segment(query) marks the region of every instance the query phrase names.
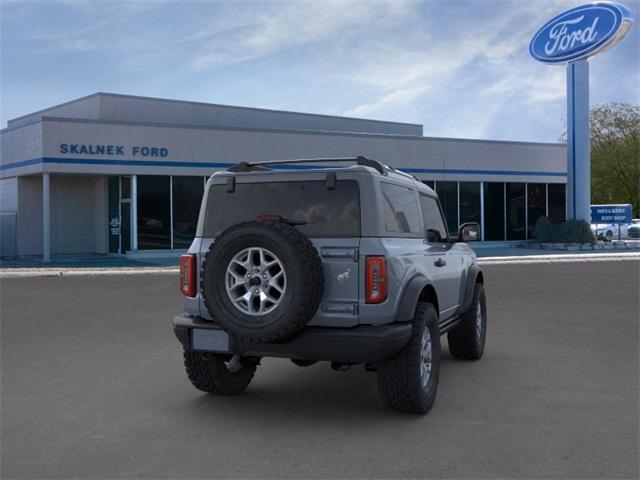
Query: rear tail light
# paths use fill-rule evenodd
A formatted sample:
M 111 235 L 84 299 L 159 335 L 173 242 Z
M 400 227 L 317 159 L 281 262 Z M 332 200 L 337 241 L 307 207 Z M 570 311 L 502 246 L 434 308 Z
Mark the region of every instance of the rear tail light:
M 196 255 L 187 254 L 180 257 L 180 292 L 184 295 L 190 297 L 195 297 L 196 293 Z
M 376 304 L 385 301 L 387 297 L 387 279 L 386 260 L 384 257 L 376 256 L 366 257 L 366 274 L 365 278 L 366 288 L 366 303 L 371 304 Z

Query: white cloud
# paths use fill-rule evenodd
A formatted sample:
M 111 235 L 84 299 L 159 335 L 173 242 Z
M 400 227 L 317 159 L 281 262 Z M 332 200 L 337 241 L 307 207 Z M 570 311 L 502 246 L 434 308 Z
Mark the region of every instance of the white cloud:
M 245 11 L 240 13 L 240 20 L 230 18 L 226 26 L 210 26 L 196 36 L 200 41 L 204 41 L 192 63 L 199 70 L 255 59 L 301 46 L 321 43 L 332 44 L 342 36 L 352 36 L 354 29 L 360 31 L 374 22 L 403 16 L 406 10 L 404 2 L 391 2 L 369 1 L 348 2 L 343 0 L 326 0 L 321 2 L 290 2 L 264 3 L 269 8 L 259 13 Z M 253 20 L 248 20 L 249 14 Z
M 356 75 L 358 82 L 371 88 L 376 96 L 374 100 L 346 108 L 346 114 L 371 114 L 395 120 L 417 121 L 425 124 L 425 135 L 460 136 L 484 138 L 499 119 L 506 108 L 521 108 L 523 122 L 530 118 L 535 123 L 530 105 L 549 105 L 553 108 L 565 95 L 564 69 L 537 64 L 528 55 L 528 43 L 532 34 L 549 16 L 549 10 L 540 2 L 502 4 L 486 3 L 488 9 L 496 13 L 491 16 L 483 17 L 481 21 L 465 12 L 450 12 L 458 21 L 444 30 L 437 20 L 424 23 L 421 19 L 405 24 L 403 35 L 387 38 L 383 46 L 371 44 Z M 571 1 L 555 2 L 554 8 L 561 10 L 577 2 Z M 442 4 L 430 4 L 431 9 L 440 9 Z
M 71 91 L 79 84 L 84 92 L 101 89 L 179 98 L 333 114 L 343 114 L 425 124 L 425 135 L 531 139 L 545 127 L 545 134 L 561 127 L 565 92 L 565 69 L 539 64 L 530 58 L 526 49 L 532 34 L 553 14 L 585 0 L 470 1 L 341 1 L 337 0 L 245 2 L 222 1 L 192 2 L 187 9 L 177 2 L 68 0 L 59 3 L 19 2 L 3 0 L 3 31 L 13 30 L 7 41 L 19 46 L 37 62 L 44 54 L 66 67 L 52 73 L 60 82 L 56 86 L 49 77 L 50 92 Z M 613 64 L 618 47 L 594 64 L 592 90 L 594 98 L 600 90 L 618 101 L 638 97 L 637 90 L 621 84 L 637 85 L 637 60 L 629 62 L 634 71 L 619 71 L 613 76 L 603 66 Z M 101 73 L 83 80 L 85 68 Z M 52 10 L 58 17 L 52 20 L 45 18 Z
M 361 105 L 352 109 L 346 111 L 343 115 L 352 116 L 365 116 L 374 115 L 404 106 L 414 101 L 420 97 L 428 90 L 428 86 L 421 86 L 410 88 L 401 88 L 385 95 L 373 103 Z

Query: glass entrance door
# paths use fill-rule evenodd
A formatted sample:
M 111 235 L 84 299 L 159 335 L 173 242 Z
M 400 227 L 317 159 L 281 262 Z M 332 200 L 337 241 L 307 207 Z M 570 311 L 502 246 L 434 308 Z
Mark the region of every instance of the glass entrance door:
M 120 216 L 121 220 L 120 237 L 120 253 L 125 253 L 131 251 L 131 205 L 130 200 L 122 200 L 120 206 Z
M 109 217 L 108 221 L 109 239 L 109 252 L 122 254 L 131 251 L 131 177 L 119 177 L 115 176 L 108 179 L 109 204 Z

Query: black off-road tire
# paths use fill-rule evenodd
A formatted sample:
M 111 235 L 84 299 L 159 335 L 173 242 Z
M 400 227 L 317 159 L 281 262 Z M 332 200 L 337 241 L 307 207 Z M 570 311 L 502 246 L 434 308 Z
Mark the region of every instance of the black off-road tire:
M 233 395 L 238 394 L 244 391 L 251 381 L 256 371 L 256 365 L 243 365 L 237 372 L 231 372 L 227 367 L 226 363 L 231 359 L 231 355 L 217 354 L 202 352 L 191 351 L 184 349 L 184 362 L 188 378 L 195 388 L 205 392 L 222 395 Z
M 448 342 L 451 355 L 457 358 L 471 360 L 477 360 L 481 358 L 483 354 L 485 345 L 487 324 L 486 304 L 486 300 L 483 283 L 476 283 L 474 287 L 473 297 L 470 308 L 463 316 L 461 323 L 451 330 L 448 334 Z M 481 320 L 477 321 L 478 308 L 480 308 Z
M 315 314 L 321 302 L 324 289 L 324 276 L 322 262 L 315 247 L 305 235 L 294 227 L 281 222 L 250 221 L 237 224 L 228 228 L 218 236 L 206 255 L 201 272 L 202 291 L 206 307 L 213 318 L 217 322 L 229 333 L 241 339 L 253 342 L 283 341 L 299 333 Z M 231 301 L 227 293 L 225 283 L 226 270 L 232 258 L 241 251 L 250 247 L 261 247 L 273 252 L 282 262 L 286 277 L 286 290 L 279 304 L 273 311 L 261 316 L 249 315 L 237 309 Z
M 440 365 L 440 336 L 437 310 L 429 303 L 419 303 L 416 309 L 410 341 L 401 351 L 391 358 L 376 365 L 377 369 L 378 390 L 384 401 L 393 409 L 400 412 L 427 414 L 432 407 L 436 398 Z M 421 374 L 422 352 L 422 337 L 425 329 L 429 330 L 432 352 L 432 368 L 427 385 L 423 386 Z

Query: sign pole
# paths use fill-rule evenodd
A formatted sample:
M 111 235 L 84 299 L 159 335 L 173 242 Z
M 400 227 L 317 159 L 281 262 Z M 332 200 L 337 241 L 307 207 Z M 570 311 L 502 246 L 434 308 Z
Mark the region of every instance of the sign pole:
M 577 219 L 591 223 L 590 200 L 590 139 L 589 116 L 589 67 L 587 59 L 567 64 L 567 171 L 566 218 L 570 220 Z

